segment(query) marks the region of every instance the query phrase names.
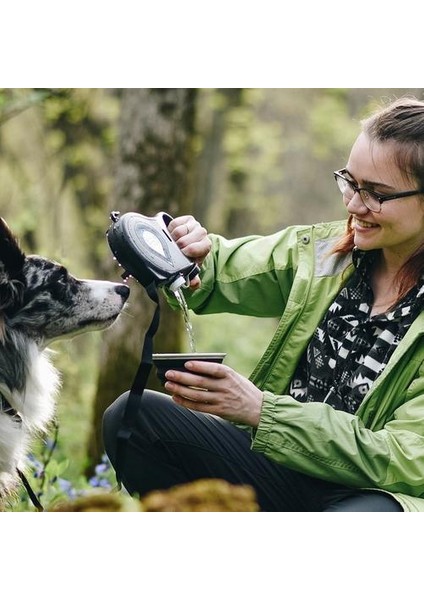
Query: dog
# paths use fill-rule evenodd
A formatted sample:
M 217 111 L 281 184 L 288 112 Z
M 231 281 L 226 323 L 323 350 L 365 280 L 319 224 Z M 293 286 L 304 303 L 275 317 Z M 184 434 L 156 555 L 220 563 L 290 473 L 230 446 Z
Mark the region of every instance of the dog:
M 56 340 L 74 336 L 83 332 L 103 329 L 113 324 L 120 314 L 129 296 L 129 286 L 105 281 L 75 279 L 63 265 L 37 255 L 26 255 L 21 248 L 18 241 L 4 220 L 0 218 L 0 504 L 4 505 L 17 489 L 24 478 L 26 458 L 33 439 L 47 430 L 54 415 L 57 396 L 60 386 L 60 375 L 50 360 L 48 345 Z

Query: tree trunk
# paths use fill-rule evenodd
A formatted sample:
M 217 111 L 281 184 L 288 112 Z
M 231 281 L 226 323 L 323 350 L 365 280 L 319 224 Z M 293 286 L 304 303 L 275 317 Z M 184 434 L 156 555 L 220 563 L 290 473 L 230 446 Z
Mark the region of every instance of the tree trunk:
M 122 95 L 122 104 L 120 122 L 120 139 L 116 173 L 115 197 L 109 208 L 123 213 L 132 211 L 151 216 L 162 210 L 176 216 L 190 212 L 192 204 L 191 174 L 192 168 L 192 151 L 196 90 L 192 89 L 124 89 Z M 131 293 L 128 307 L 115 325 L 104 334 L 96 395 L 94 401 L 94 412 L 88 450 L 88 470 L 99 461 L 103 452 L 101 433 L 102 416 L 106 408 L 123 392 L 130 388 L 139 364 L 145 333 L 149 325 L 155 308 L 142 287 L 131 278 Z M 154 341 L 154 351 L 178 352 L 184 348 L 182 314 L 171 310 L 161 297 L 161 323 Z M 149 379 L 149 387 L 159 389 L 160 385 L 153 371 Z M 116 265 L 110 254 L 111 278 L 117 278 Z

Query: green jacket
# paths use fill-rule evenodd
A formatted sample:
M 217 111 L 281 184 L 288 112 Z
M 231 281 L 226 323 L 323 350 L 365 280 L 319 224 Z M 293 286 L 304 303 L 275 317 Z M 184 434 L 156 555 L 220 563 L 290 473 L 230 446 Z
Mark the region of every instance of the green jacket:
M 323 403 L 301 403 L 285 394 L 297 364 L 328 307 L 353 271 L 351 257 L 330 254 L 335 241 L 345 229 L 346 221 L 310 226 L 295 226 L 267 237 L 253 236 L 229 241 L 219 236 L 212 235 L 213 248 L 202 267 L 202 285 L 200 289 L 187 295 L 188 306 L 197 313 L 227 312 L 264 317 L 281 317 L 275 335 L 251 376 L 251 380 L 264 392 L 260 422 L 256 430 L 252 431 L 252 449 L 282 464 L 315 477 L 358 488 L 377 488 L 394 495 L 406 511 L 424 511 L 424 312 L 419 315 L 393 354 L 387 366 L 372 386 L 355 415 L 336 410 Z

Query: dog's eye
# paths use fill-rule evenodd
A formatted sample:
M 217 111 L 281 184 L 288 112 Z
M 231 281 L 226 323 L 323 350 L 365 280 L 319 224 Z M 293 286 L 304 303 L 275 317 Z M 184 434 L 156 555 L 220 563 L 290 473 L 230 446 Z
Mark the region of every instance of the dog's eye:
M 68 294 L 73 294 L 75 295 L 78 291 L 78 282 L 68 271 L 65 267 L 59 265 L 59 268 L 55 271 L 53 283 L 55 283 L 54 292 L 51 288 L 51 293 L 61 297 Z

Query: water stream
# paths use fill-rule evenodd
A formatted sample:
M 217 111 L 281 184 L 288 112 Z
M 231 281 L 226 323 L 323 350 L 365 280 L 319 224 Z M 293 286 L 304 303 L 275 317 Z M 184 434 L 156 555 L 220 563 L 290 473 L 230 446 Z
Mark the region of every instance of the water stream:
M 173 291 L 178 302 L 182 312 L 186 331 L 187 331 L 190 349 L 192 353 L 196 353 L 196 345 L 195 343 L 193 327 L 189 317 L 189 310 L 184 296 L 180 288 Z

